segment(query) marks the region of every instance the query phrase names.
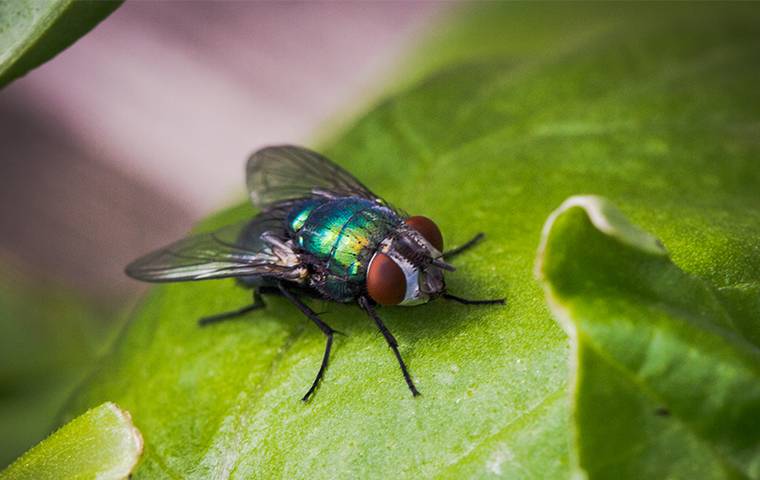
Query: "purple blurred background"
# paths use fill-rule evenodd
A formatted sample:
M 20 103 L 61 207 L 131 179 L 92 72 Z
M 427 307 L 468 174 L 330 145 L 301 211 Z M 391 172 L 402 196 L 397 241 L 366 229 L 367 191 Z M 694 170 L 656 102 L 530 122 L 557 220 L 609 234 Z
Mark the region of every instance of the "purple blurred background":
M 400 66 L 402 57 L 447 5 L 427 2 L 337 3 L 267 3 L 127 2 L 93 31 L 57 57 L 0 91 L 0 232 L 0 257 L 4 265 L 78 289 L 95 298 L 126 299 L 140 286 L 123 275 L 123 266 L 132 258 L 186 233 L 193 223 L 206 214 L 244 198 L 243 166 L 248 153 L 263 145 L 281 142 L 313 144 L 369 105 Z

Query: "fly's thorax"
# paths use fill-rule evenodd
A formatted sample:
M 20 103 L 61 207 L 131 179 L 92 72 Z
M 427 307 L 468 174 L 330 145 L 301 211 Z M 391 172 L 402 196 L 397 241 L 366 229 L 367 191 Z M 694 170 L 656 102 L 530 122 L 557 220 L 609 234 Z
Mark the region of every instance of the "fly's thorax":
M 383 274 L 383 281 L 392 282 L 399 285 L 403 282 L 405 286 L 397 292 L 399 301 L 391 300 L 392 296 L 387 300 L 378 303 L 395 304 L 409 306 L 424 303 L 442 293 L 445 287 L 442 269 L 432 264 L 433 260 L 441 257 L 441 253 L 418 232 L 406 226 L 401 226 L 390 236 L 383 240 L 370 261 L 368 271 L 373 272 L 373 263 L 378 263 L 377 270 L 382 269 L 389 273 Z M 389 258 L 400 271 L 400 275 L 392 265 L 388 267 L 379 263 L 387 263 Z M 368 278 L 368 288 L 372 296 L 373 284 L 374 278 Z M 390 285 L 386 288 L 397 289 L 397 285 Z M 403 289 L 403 299 L 400 298 Z
M 325 200 L 308 200 L 297 205 L 288 217 L 288 226 L 298 246 L 315 257 L 343 267 L 347 270 L 354 270 L 354 261 L 367 251 L 372 252 L 376 249 L 378 242 L 387 236 L 391 228 L 399 221 L 391 210 L 367 199 L 350 197 Z
M 332 300 L 345 301 L 355 298 L 363 289 L 367 270 L 370 260 L 382 240 L 390 235 L 402 221 L 392 210 L 375 202 L 354 196 L 333 199 L 307 200 L 294 206 L 287 219 L 287 225 L 296 247 L 310 257 L 314 287 Z

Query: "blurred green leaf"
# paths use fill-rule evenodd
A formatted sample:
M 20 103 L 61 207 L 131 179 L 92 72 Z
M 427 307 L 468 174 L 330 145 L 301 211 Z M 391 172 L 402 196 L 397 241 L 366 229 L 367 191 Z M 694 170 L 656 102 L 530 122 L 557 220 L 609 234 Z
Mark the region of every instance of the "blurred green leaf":
M 308 405 L 299 400 L 315 374 L 324 346 L 322 334 L 282 299 L 270 298 L 268 307 L 241 320 L 202 329 L 195 324 L 199 317 L 248 304 L 251 295 L 227 281 L 160 286 L 152 291 L 112 354 L 69 406 L 71 414 L 111 398 L 128 408 L 145 436 L 147 453 L 134 477 L 253 478 L 391 478 L 449 477 L 566 478 L 571 474 L 569 446 L 584 445 L 572 437 L 567 398 L 567 337 L 555 323 L 532 273 L 541 228 L 549 214 L 569 196 L 585 192 L 604 195 L 623 208 L 633 222 L 665 241 L 678 268 L 724 292 L 737 312 L 757 312 L 752 287 L 760 277 L 760 169 L 758 59 L 760 13 L 755 5 L 553 4 L 491 4 L 469 14 L 462 13 L 422 50 L 426 62 L 411 74 L 407 87 L 387 98 L 327 149 L 327 153 L 390 201 L 411 212 L 436 218 L 450 247 L 461 243 L 481 229 L 489 236 L 481 246 L 457 259 L 458 271 L 446 277 L 450 291 L 467 297 L 508 297 L 507 307 L 468 307 L 439 301 L 423 306 L 380 310 L 397 339 L 423 396 L 412 398 L 382 337 L 360 311 L 350 306 L 316 304 L 326 321 L 349 336 L 338 338 L 324 382 Z M 213 218 L 203 229 L 245 218 L 255 212 L 245 205 Z M 608 416 L 596 420 L 614 431 L 637 419 Z M 596 461 L 615 461 L 607 450 Z M 752 320 L 742 328 L 758 332 Z
M 0 480 L 73 480 L 78 479 L 119 480 L 127 477 L 139 460 L 143 445 L 140 433 L 133 425 L 129 414 L 112 403 L 104 403 L 71 421 L 26 453 L 0 474 Z
M 50 59 L 89 31 L 117 8 L 123 2 L 119 1 L 37 0 L 1 0 L 0 5 L 0 88 Z
M 732 317 L 722 303 L 718 292 L 704 281 L 680 271 L 670 260 L 664 248 L 652 237 L 636 229 L 606 201 L 597 197 L 572 197 L 548 220 L 538 261 L 539 276 L 544 280 L 549 304 L 573 341 L 575 445 L 579 470 L 592 478 L 757 478 L 760 474 L 760 349 L 742 336 L 739 320 Z
M 0 469 L 50 433 L 62 406 L 74 389 L 84 378 L 97 356 L 103 354 L 103 348 L 116 326 L 109 308 L 93 304 L 91 299 L 86 299 L 76 292 L 52 283 L 40 281 L 16 269 L 9 268 L 8 263 L 0 260 Z

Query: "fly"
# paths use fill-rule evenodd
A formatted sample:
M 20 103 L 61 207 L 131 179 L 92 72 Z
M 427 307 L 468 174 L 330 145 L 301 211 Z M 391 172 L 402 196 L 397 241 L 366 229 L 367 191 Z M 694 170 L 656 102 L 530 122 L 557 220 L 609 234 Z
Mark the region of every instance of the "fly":
M 261 211 L 253 219 L 212 232 L 190 236 L 138 259 L 127 266 L 126 273 L 136 279 L 149 282 L 175 282 L 235 277 L 241 285 L 252 289 L 253 303 L 236 310 L 202 318 L 198 322 L 203 326 L 238 317 L 265 306 L 263 294 L 276 294 L 286 298 L 319 328 L 327 339 L 321 364 L 313 383 L 302 399 L 308 400 L 324 375 L 336 331 L 302 300 L 305 296 L 343 303 L 356 303 L 373 320 L 395 355 L 407 385 L 414 396 L 420 395 L 398 350 L 398 343 L 375 310 L 377 305 L 418 305 L 439 297 L 465 304 L 504 304 L 504 299 L 470 300 L 453 295 L 446 290 L 443 272 L 455 270 L 448 260 L 473 246 L 484 237 L 482 232 L 458 248 L 445 251 L 442 234 L 434 222 L 425 216 L 410 216 L 388 204 L 351 175 L 318 153 L 296 146 L 272 146 L 257 151 L 248 159 L 246 173 L 248 191 L 252 202 Z

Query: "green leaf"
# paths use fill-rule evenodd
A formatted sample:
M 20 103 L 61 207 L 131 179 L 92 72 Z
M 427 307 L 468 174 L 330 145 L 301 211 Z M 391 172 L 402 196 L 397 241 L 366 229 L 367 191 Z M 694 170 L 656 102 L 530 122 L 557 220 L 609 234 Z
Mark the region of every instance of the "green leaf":
M 42 282 L 10 266 L 0 258 L 0 337 L 2 345 L 0 349 L 0 468 L 4 467 L 51 432 L 63 405 L 91 369 L 94 359 L 103 354 L 117 323 L 107 312 L 76 292 L 49 281 Z
M 757 478 L 760 474 L 760 349 L 743 337 L 737 323 L 722 304 L 719 293 L 706 282 L 685 273 L 671 262 L 659 241 L 633 226 L 606 201 L 597 197 L 572 197 L 550 216 L 545 227 L 539 256 L 538 272 L 545 285 L 548 303 L 572 339 L 574 374 L 573 397 L 577 468 L 589 478 Z
M 114 480 L 126 478 L 139 460 L 143 445 L 140 433 L 132 423 L 129 413 L 109 402 L 88 411 L 65 425 L 46 439 L 23 455 L 4 471 L 0 472 L 0 480 L 64 480 L 85 479 Z
M 195 323 L 199 317 L 249 304 L 251 295 L 230 281 L 164 285 L 152 290 L 109 357 L 71 403 L 70 415 L 110 398 L 129 409 L 146 438 L 146 453 L 134 478 L 390 478 L 444 477 L 569 478 L 570 448 L 582 445 L 569 432 L 574 429 L 568 401 L 568 338 L 553 319 L 532 271 L 543 223 L 562 200 L 579 193 L 598 193 L 620 205 L 634 222 L 663 240 L 681 270 L 714 286 L 731 312 L 742 313 L 742 331 L 757 333 L 755 285 L 760 277 L 760 182 L 758 128 L 760 62 L 756 61 L 760 12 L 753 5 L 505 4 L 461 14 L 421 51 L 427 62 L 410 73 L 407 87 L 388 97 L 324 151 L 378 193 L 411 213 L 435 218 L 449 246 L 461 244 L 479 230 L 488 234 L 483 244 L 456 259 L 457 271 L 446 276 L 450 292 L 474 298 L 507 297 L 506 307 L 470 307 L 438 301 L 412 308 L 383 308 L 380 313 L 397 338 L 422 397 L 412 398 L 381 335 L 356 307 L 313 302 L 329 324 L 348 335 L 338 337 L 324 382 L 308 405 L 299 401 L 318 369 L 324 344 L 323 335 L 281 298 L 267 298 L 268 307 L 243 319 L 201 329 Z M 254 209 L 244 204 L 213 218 L 202 229 L 250 217 Z M 613 461 L 615 452 L 599 451 L 598 462 Z M 597 419 L 614 430 L 616 417 Z
M 0 1 L 0 88 L 55 56 L 93 28 L 120 5 L 122 1 L 33 0 Z
M 564 360 L 567 354 L 564 336 L 547 315 L 516 321 L 510 330 L 503 327 L 509 307 L 468 307 L 437 302 L 424 307 L 384 309 L 380 312 L 396 336 L 423 397 L 411 397 L 392 354 L 371 321 L 358 308 L 314 302 L 316 310 L 328 310 L 323 319 L 348 336 L 337 337 L 332 360 L 322 385 L 308 404 L 300 400 L 316 373 L 324 346 L 324 336 L 282 298 L 267 297 L 268 308 L 240 320 L 201 329 L 195 321 L 202 315 L 234 309 L 250 301 L 250 295 L 229 281 L 162 286 L 154 289 L 116 348 L 114 356 L 79 396 L 81 406 L 111 391 L 129 408 L 146 439 L 146 454 L 135 478 L 186 477 L 191 473 L 199 478 L 249 478 L 253 476 L 332 478 L 339 474 L 361 477 L 383 476 L 389 472 L 399 476 L 477 470 L 509 473 L 528 469 L 509 460 L 517 453 L 537 459 L 530 468 L 537 476 L 542 470 L 559 474 L 566 469 L 566 440 L 555 432 L 564 430 L 566 419 Z M 467 278 L 450 278 L 451 291 L 474 297 L 504 296 L 505 281 L 489 265 L 495 245 L 493 241 L 461 258 Z M 246 206 L 227 213 L 211 223 L 220 225 L 252 213 Z M 520 338 L 541 335 L 541 342 L 520 342 Z M 519 292 L 509 296 L 512 301 L 530 301 Z M 534 299 L 541 290 L 530 284 Z

